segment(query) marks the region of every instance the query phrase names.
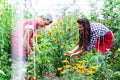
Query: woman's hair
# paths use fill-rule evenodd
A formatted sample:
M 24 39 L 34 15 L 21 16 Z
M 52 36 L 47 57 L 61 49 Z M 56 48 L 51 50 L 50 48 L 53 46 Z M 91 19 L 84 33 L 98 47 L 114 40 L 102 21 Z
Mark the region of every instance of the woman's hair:
M 49 20 L 51 24 L 53 21 L 53 19 L 51 14 L 49 13 L 42 15 L 45 20 Z
M 77 22 L 79 24 L 83 26 L 83 31 L 81 31 L 81 33 L 79 29 L 79 40 L 78 43 L 80 48 L 85 48 L 83 49 L 87 50 L 87 46 L 90 44 L 91 36 L 91 31 L 90 24 L 87 18 L 80 18 L 82 19 L 78 19 Z

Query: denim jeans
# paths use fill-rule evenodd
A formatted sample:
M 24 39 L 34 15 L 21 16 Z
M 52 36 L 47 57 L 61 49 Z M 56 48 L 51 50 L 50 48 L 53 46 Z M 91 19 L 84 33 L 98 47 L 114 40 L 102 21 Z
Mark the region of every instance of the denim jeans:
M 105 58 L 107 54 L 108 53 L 103 53 L 101 54 L 102 58 L 98 58 L 98 62 L 102 63 L 102 62 Z M 112 39 L 112 45 L 111 43 L 110 50 L 114 44 L 114 41 Z

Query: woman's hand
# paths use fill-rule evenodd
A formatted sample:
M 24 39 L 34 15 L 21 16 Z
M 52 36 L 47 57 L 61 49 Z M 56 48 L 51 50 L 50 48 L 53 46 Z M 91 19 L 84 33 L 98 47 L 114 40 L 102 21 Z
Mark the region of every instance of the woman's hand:
M 70 52 L 72 51 L 69 51 L 64 54 L 65 55 L 70 57 L 74 56 L 78 56 L 80 54 L 72 53 Z
M 70 55 L 73 56 L 80 57 L 81 55 L 81 53 L 74 53 Z
M 71 51 L 66 52 L 65 55 L 71 57 L 71 56 L 75 56 L 80 57 L 81 55 L 85 50 L 83 49 L 81 50 L 80 50 L 74 53 Z
M 27 50 L 29 54 L 30 53 L 32 52 L 32 51 L 31 47 L 29 46 Z
M 68 51 L 63 54 L 67 56 L 72 56 L 73 52 L 72 54 L 72 51 Z
M 82 49 L 74 53 L 73 54 L 72 56 L 75 56 L 80 57 L 84 51 L 87 51 L 84 49 Z
M 24 39 L 24 48 L 28 51 L 28 55 L 31 51 L 31 48 L 29 44 L 29 41 L 32 35 L 33 31 L 32 29 L 27 28 L 25 32 Z

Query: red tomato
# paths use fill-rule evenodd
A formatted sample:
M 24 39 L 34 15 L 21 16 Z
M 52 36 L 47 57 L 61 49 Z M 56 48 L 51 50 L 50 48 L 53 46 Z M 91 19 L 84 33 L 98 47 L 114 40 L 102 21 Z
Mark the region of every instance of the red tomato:
M 36 80 L 36 78 L 34 77 L 32 77 L 32 80 Z
M 30 80 L 30 76 L 28 76 L 27 75 L 26 80 Z

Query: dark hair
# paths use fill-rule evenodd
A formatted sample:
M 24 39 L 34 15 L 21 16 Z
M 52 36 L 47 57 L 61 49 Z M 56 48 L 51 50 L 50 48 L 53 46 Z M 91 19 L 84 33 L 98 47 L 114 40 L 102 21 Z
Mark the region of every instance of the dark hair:
M 85 48 L 83 49 L 87 50 L 87 46 L 90 44 L 91 36 L 91 31 L 90 24 L 87 18 L 80 18 L 82 19 L 78 19 L 77 22 L 79 24 L 83 26 L 83 31 L 81 33 L 79 30 L 79 39 L 78 43 L 80 48 Z
M 48 19 L 45 20 L 47 20 L 51 23 L 54 22 Z

